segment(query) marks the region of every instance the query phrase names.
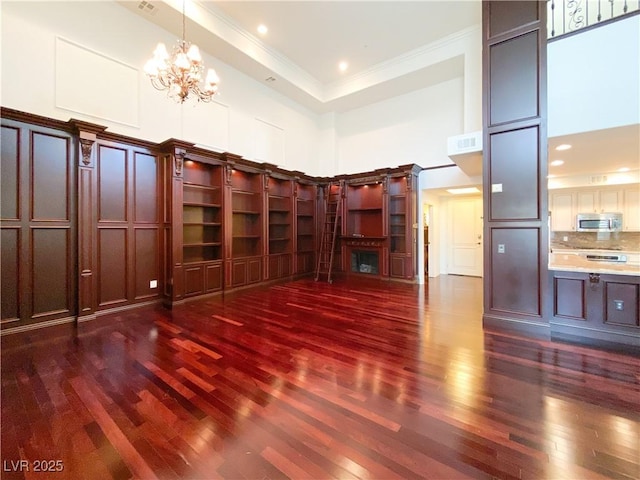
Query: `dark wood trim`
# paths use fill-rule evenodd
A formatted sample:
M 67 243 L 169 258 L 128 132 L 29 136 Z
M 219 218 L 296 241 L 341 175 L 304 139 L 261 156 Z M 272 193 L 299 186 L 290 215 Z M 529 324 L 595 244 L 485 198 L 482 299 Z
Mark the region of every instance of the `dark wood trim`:
M 546 99 L 546 1 L 515 2 L 483 1 L 483 123 L 484 239 L 484 324 L 489 328 L 503 328 L 509 331 L 521 331 L 531 335 L 549 336 L 547 272 L 548 254 L 546 246 L 548 234 Z M 515 141 L 519 145 L 517 162 L 506 162 L 503 157 Z M 522 172 L 536 177 L 536 188 L 522 188 L 527 183 Z M 491 31 L 491 26 L 496 26 L 497 31 Z M 494 182 L 497 191 L 492 193 Z

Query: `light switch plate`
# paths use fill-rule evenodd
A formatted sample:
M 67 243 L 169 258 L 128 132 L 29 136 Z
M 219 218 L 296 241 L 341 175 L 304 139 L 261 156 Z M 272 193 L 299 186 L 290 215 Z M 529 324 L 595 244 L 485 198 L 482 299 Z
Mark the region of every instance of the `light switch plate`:
M 149 288 L 157 288 L 158 284 L 157 280 L 151 280 L 149 283 Z
M 499 193 L 503 191 L 503 184 L 499 183 L 497 184 L 492 184 L 492 193 Z

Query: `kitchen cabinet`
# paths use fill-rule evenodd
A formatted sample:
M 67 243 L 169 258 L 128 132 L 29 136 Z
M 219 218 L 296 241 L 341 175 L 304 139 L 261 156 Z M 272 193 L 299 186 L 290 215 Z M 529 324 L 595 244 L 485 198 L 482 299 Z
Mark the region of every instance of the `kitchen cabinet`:
M 576 227 L 576 219 L 574 211 L 574 202 L 575 194 L 570 191 L 560 190 L 552 193 L 550 198 L 551 218 L 551 231 L 574 231 Z
M 601 213 L 622 212 L 622 190 L 617 189 L 583 190 L 576 191 L 576 213 Z
M 640 231 L 640 185 L 636 185 L 625 188 L 623 192 L 624 197 L 623 218 L 623 231 Z
M 625 187 L 619 186 L 595 188 L 576 188 L 552 190 L 549 195 L 549 203 L 551 215 L 551 231 L 576 231 L 576 215 L 583 213 L 614 213 L 623 212 L 624 231 L 640 231 L 640 188 L 638 184 Z
M 553 291 L 552 311 L 550 317 L 551 337 L 571 339 L 577 337 L 597 342 L 615 342 L 630 345 L 640 345 L 640 277 L 634 276 L 562 271 L 550 271 L 550 284 Z

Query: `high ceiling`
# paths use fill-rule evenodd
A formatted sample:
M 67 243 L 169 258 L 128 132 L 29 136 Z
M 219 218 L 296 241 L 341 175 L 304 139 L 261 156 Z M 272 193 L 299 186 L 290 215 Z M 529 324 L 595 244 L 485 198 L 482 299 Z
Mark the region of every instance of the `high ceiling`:
M 187 38 L 218 59 L 317 113 L 352 109 L 434 84 L 463 74 L 463 58 L 456 57 L 420 65 L 421 53 L 481 25 L 481 0 L 353 1 L 306 0 L 292 1 L 225 1 L 185 0 Z M 622 167 L 638 170 L 640 132 L 637 126 L 611 129 L 549 140 L 549 161 L 561 156 L 565 163 L 562 167 L 550 167 L 549 173 L 559 176 L 611 173 Z M 117 0 L 120 4 L 179 37 L 181 33 L 183 0 Z M 555 152 L 554 147 L 561 143 L 570 143 L 575 147 L 565 152 Z M 345 60 L 349 65 L 345 73 L 339 70 L 338 63 Z M 265 36 L 256 30 L 261 23 L 269 29 Z M 402 68 L 409 57 L 413 63 L 410 69 Z M 481 163 L 481 156 L 477 156 L 476 163 Z
M 415 64 L 417 54 L 447 38 L 481 25 L 481 0 L 355 1 L 224 1 L 185 0 L 188 39 L 199 45 L 201 49 L 316 112 L 337 111 L 353 108 L 462 75 L 462 58 L 454 58 L 423 65 Z M 122 5 L 180 37 L 182 0 L 121 0 Z M 410 69 L 394 69 L 394 65 L 406 62 L 408 57 L 414 62 Z M 342 73 L 337 66 L 342 61 L 348 62 L 348 69 Z M 269 29 L 263 36 L 256 29 L 261 23 Z

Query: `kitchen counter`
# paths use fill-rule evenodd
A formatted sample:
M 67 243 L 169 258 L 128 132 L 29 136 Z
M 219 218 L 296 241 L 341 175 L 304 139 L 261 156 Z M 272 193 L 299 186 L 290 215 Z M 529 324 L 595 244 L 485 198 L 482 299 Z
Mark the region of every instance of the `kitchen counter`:
M 640 252 L 614 252 L 617 254 L 623 254 L 627 255 L 627 262 L 623 263 L 587 260 L 584 255 L 586 251 L 584 250 L 554 249 L 549 256 L 549 270 L 569 271 L 590 273 L 605 274 L 640 276 Z M 611 251 L 588 250 L 589 254 L 604 255 L 611 254 Z

